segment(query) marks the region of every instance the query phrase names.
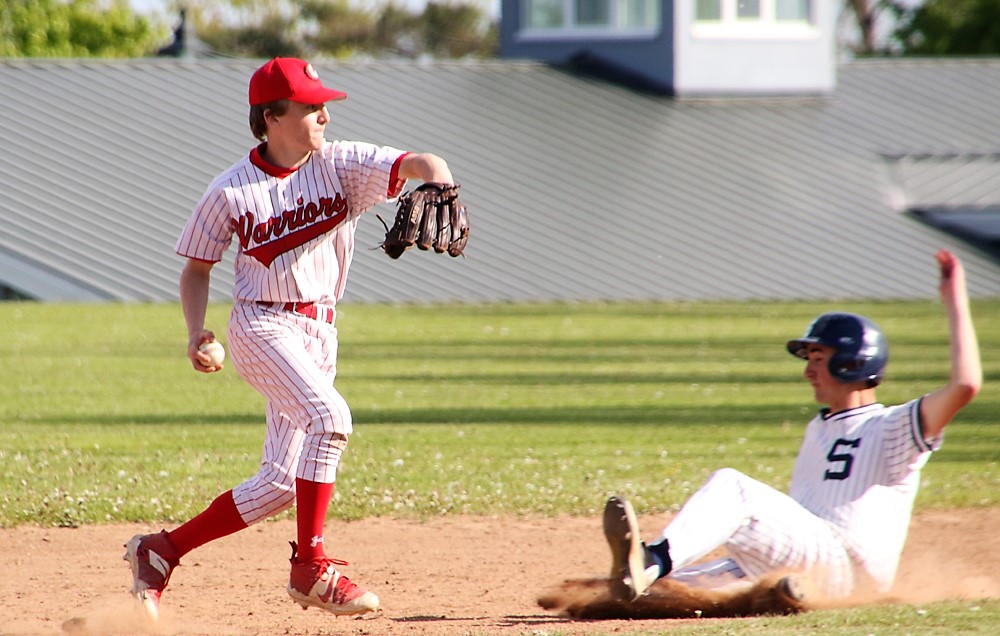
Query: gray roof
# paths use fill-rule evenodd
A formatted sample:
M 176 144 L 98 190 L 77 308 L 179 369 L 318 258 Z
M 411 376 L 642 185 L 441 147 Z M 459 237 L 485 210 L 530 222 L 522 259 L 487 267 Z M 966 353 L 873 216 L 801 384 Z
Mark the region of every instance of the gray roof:
M 332 105 L 328 138 L 355 139 L 439 154 L 449 161 L 470 211 L 474 231 L 464 260 L 412 252 L 393 262 L 376 249 L 384 230 L 373 214 L 363 220 L 346 300 L 358 302 L 532 300 L 927 298 L 936 294 L 933 252 L 946 245 L 964 256 L 973 296 L 1000 296 L 1000 266 L 995 253 L 926 224 L 907 209 L 924 206 L 976 215 L 1000 204 L 1000 60 L 856 61 L 839 67 L 837 91 L 824 98 L 679 100 L 643 94 L 530 62 L 313 62 L 327 83 L 347 91 L 349 100 Z M 172 252 L 178 232 L 210 180 L 256 144 L 247 126 L 246 81 L 261 60 L 0 60 L 0 126 L 5 152 L 0 153 L 0 281 L 43 300 L 175 301 L 182 260 Z M 212 299 L 230 299 L 231 255 L 215 270 Z M 389 218 L 395 210 L 387 204 L 376 211 Z

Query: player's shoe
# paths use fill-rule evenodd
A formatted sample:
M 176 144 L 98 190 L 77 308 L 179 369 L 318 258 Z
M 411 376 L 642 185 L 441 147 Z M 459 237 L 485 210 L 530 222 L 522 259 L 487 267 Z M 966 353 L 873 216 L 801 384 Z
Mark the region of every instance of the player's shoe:
M 324 557 L 303 562 L 297 560 L 297 543 L 290 542 L 292 549 L 290 581 L 287 590 L 289 595 L 305 609 L 316 607 L 340 616 L 364 614 L 378 610 L 379 600 L 375 594 L 358 586 L 336 570 L 335 565 L 349 565 L 343 561 Z
M 151 619 L 155 621 L 159 618 L 160 597 L 168 582 L 172 572 L 179 564 L 179 557 L 175 548 L 168 538 L 166 530 L 157 534 L 135 535 L 124 546 L 126 550 L 123 559 L 129 563 L 133 577 L 133 583 L 130 593 L 142 606 Z
M 649 588 L 660 576 L 660 568 L 641 539 L 637 519 L 632 505 L 622 497 L 612 496 L 606 503 L 603 520 L 604 533 L 612 554 L 612 565 L 609 580 L 609 586 L 612 597 L 620 601 L 632 601 L 646 593 Z

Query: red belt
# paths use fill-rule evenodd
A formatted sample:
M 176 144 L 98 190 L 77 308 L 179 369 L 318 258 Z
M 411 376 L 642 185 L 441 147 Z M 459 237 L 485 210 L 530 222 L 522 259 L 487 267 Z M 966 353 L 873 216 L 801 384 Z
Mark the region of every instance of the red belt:
M 276 302 L 258 301 L 257 304 L 264 306 L 277 308 L 303 316 L 308 318 L 320 320 L 329 324 L 333 324 L 335 316 L 335 311 L 332 307 L 322 306 L 316 304 L 312 302 L 290 302 L 282 303 Z

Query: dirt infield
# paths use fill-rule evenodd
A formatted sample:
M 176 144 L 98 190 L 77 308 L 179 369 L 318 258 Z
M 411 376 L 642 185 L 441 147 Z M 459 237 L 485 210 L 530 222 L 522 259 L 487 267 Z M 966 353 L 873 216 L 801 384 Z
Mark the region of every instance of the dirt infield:
M 381 596 L 383 610 L 371 619 L 336 618 L 314 609 L 303 611 L 286 595 L 289 550 L 287 541 L 295 536 L 293 521 L 267 522 L 199 549 L 184 559 L 165 595 L 162 621 L 153 629 L 140 621 L 126 592 L 130 580 L 121 545 L 134 533 L 160 530 L 148 526 L 118 525 L 66 529 L 25 527 L 0 531 L 0 635 L 100 634 L 239 635 L 313 634 L 318 635 L 514 635 L 544 633 L 571 634 L 624 633 L 664 626 L 664 621 L 572 621 L 540 609 L 537 596 L 566 579 L 603 575 L 609 561 L 598 517 L 591 518 L 525 519 L 457 517 L 421 522 L 384 519 L 328 523 L 328 539 L 335 555 L 352 563 L 344 572 Z M 1000 508 L 923 512 L 914 517 L 895 595 L 904 602 L 1000 596 L 1000 546 L 994 536 L 1000 524 Z M 668 516 L 643 516 L 640 521 L 646 537 L 659 532 Z

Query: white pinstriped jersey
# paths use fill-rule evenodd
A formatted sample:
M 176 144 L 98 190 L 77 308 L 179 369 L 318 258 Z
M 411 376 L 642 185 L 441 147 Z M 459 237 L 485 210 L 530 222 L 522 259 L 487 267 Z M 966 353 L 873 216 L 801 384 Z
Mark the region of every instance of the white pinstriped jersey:
M 908 531 L 914 499 L 919 487 L 920 472 L 934 450 L 940 447 L 942 436 L 926 441 L 921 434 L 918 398 L 902 405 L 890 407 L 873 404 L 827 416 L 822 410 L 808 425 L 794 469 L 789 494 L 805 508 L 839 528 L 853 557 L 883 589 L 892 584 Z
M 354 251 L 354 235 L 360 215 L 377 204 L 397 196 L 405 183 L 398 178 L 399 160 L 408 153 L 391 147 L 355 142 L 327 142 L 294 172 L 268 164 L 261 156 L 259 147 L 217 177 L 210 185 L 185 226 L 174 250 L 180 255 L 209 262 L 219 262 L 235 236 L 238 241 L 233 296 L 237 301 L 310 302 L 333 305 L 342 297 Z

